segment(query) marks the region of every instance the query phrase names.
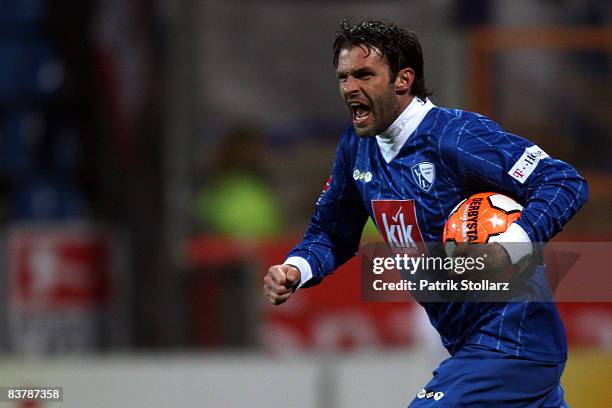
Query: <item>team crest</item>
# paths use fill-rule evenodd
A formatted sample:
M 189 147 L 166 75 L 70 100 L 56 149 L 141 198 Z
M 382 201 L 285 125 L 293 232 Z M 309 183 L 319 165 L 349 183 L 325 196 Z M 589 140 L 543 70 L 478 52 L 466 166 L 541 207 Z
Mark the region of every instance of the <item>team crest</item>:
M 426 192 L 430 190 L 434 182 L 435 178 L 435 167 L 433 163 L 429 162 L 421 162 L 412 166 L 412 175 L 415 182 L 420 188 Z

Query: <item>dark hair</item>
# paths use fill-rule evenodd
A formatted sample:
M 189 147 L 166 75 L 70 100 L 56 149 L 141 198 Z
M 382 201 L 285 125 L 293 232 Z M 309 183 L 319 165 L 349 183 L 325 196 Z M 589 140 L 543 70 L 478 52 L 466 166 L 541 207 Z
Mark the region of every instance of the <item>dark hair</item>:
M 336 68 L 338 64 L 339 53 L 343 49 L 358 45 L 366 46 L 369 50 L 376 49 L 386 60 L 390 68 L 391 79 L 394 80 L 399 70 L 408 67 L 413 69 L 415 73 L 415 79 L 411 88 L 411 93 L 419 98 L 424 99 L 433 93 L 425 87 L 424 66 L 421 46 L 415 33 L 392 23 L 373 20 L 365 20 L 353 25 L 346 17 L 341 23 L 340 29 L 336 35 L 333 47 L 334 52 L 333 63 Z

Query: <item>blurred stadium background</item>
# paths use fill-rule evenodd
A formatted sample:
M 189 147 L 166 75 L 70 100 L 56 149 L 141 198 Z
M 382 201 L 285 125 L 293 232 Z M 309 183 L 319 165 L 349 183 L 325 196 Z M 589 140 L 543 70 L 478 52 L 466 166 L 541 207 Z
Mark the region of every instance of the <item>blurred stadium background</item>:
M 508 129 L 532 139 L 551 154 L 574 164 L 589 179 L 592 199 L 557 239 L 565 241 L 612 241 L 612 43 L 611 4 L 605 0 L 504 0 L 368 1 L 109 0 L 95 2 L 59 0 L 0 0 L 0 386 L 63 385 L 65 407 L 242 406 L 338 407 L 407 405 L 445 354 L 419 307 L 408 303 L 362 303 L 359 295 L 359 261 L 352 261 L 318 288 L 305 290 L 282 307 L 272 307 L 260 296 L 261 278 L 268 265 L 282 261 L 287 250 L 299 239 L 330 169 L 337 139 L 348 120 L 337 91 L 331 59 L 331 42 L 343 16 L 387 18 L 415 29 L 424 47 L 427 81 L 437 105 L 472 109 L 490 115 Z M 575 407 L 608 407 L 612 398 L 612 303 L 564 303 L 559 305 L 569 334 L 570 358 L 564 379 L 568 402 Z M 0 403 L 0 407 L 47 407 L 53 403 Z M 374 239 L 369 225 L 363 240 Z

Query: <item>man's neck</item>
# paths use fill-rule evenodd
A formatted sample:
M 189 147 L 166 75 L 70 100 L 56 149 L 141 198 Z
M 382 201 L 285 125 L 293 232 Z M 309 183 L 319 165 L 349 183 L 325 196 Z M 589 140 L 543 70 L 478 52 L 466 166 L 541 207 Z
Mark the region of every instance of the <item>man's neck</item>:
M 412 133 L 414 132 L 425 116 L 434 106 L 428 99 L 423 100 L 413 97 L 410 102 L 391 125 L 387 129 L 376 136 L 377 142 L 384 157 L 386 162 L 390 162 L 399 152 L 401 148 Z

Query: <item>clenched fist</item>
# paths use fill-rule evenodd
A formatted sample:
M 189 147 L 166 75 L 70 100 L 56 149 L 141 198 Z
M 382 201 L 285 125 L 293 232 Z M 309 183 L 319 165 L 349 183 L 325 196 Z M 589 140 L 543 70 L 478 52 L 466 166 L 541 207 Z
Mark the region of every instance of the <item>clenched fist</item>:
M 299 285 L 301 277 L 300 271 L 296 267 L 289 265 L 275 265 L 269 268 L 268 272 L 264 278 L 263 292 L 265 297 L 272 303 L 277 305 L 284 303 L 292 294 L 297 286 Z

